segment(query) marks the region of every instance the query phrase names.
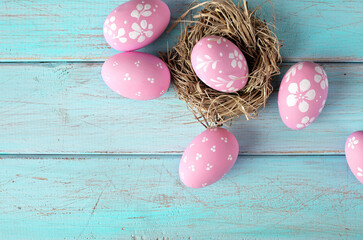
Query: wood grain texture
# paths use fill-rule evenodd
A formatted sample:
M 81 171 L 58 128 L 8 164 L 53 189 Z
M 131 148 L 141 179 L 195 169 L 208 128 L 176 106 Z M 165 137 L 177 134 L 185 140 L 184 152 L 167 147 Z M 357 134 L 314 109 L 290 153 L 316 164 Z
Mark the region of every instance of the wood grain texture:
M 329 95 L 326 107 L 315 123 L 301 131 L 292 131 L 285 127 L 279 117 L 277 105 L 277 92 L 273 93 L 259 119 L 250 121 L 236 120 L 231 129 L 240 143 L 240 155 L 234 168 L 218 183 L 203 189 L 190 189 L 181 184 L 178 177 L 178 166 L 181 154 L 190 141 L 204 129 L 199 123 L 185 124 L 194 121 L 192 115 L 171 89 L 161 98 L 146 103 L 123 98 L 109 90 L 102 80 L 100 73 L 102 62 L 117 52 L 109 47 L 103 37 L 102 29 L 103 21 L 110 11 L 127 0 L 65 0 L 16 0 L 1 0 L 0 5 L 0 195 L 0 239 L 209 239 L 363 239 L 363 186 L 352 175 L 343 156 L 346 137 L 352 132 L 363 129 L 363 62 L 363 7 L 363 1 L 357 0 L 342 1 L 274 0 L 278 38 L 285 43 L 281 51 L 285 62 L 308 60 L 323 62 L 329 78 Z M 157 41 L 142 50 L 154 54 L 173 45 L 180 31 L 178 27 L 169 34 L 164 33 Z M 191 0 L 164 0 L 170 5 L 173 21 L 184 12 Z M 268 3 L 263 6 L 262 18 L 271 21 L 272 11 Z M 250 8 L 256 7 L 260 0 L 249 0 Z M 282 69 L 283 74 L 291 64 L 285 64 Z M 274 83 L 277 90 L 280 79 Z
M 113 153 L 143 153 L 147 154 L 162 153 L 182 153 L 191 140 L 204 129 L 199 123 L 185 124 L 194 121 L 194 117 L 186 108 L 185 103 L 177 98 L 175 93 L 172 89 L 159 99 L 143 102 L 123 98 L 110 90 L 104 83 L 100 75 L 101 64 L 69 63 L 54 63 L 50 64 L 0 64 L 0 84 L 4 90 L 0 96 L 0 112 L 2 116 L 0 123 L 0 152 L 5 153 Z M 329 78 L 329 94 L 326 108 L 314 124 L 301 131 L 294 131 L 287 128 L 280 119 L 277 104 L 277 91 L 272 95 L 265 110 L 261 112 L 258 120 L 245 121 L 241 118 L 235 121 L 231 130 L 240 142 L 240 154 L 343 154 L 346 137 L 352 132 L 363 129 L 363 101 L 362 96 L 363 64 L 323 64 Z M 285 72 L 289 65 L 282 68 Z M 280 80 L 276 80 L 277 86 Z
M 102 30 L 103 22 L 110 11 L 127 0 L 84 0 L 80 1 L 72 0 L 48 0 L 40 1 L 18 0 L 1 0 L 0 5 L 0 61 L 6 62 L 13 61 L 103 61 L 117 52 L 109 47 L 104 39 Z M 282 52 L 285 61 L 312 60 L 319 61 L 348 62 L 363 61 L 363 49 L 360 45 L 363 41 L 363 2 L 359 0 L 343 1 L 327 0 L 323 1 L 279 0 L 273 0 L 275 9 L 277 32 L 278 37 L 285 43 Z M 180 31 L 179 27 L 169 34 L 164 34 L 154 43 L 142 50 L 151 53 L 165 50 L 173 45 Z M 186 9 L 191 0 L 165 0 L 171 9 L 173 21 L 179 17 Z M 264 7 L 263 18 L 271 23 L 273 12 L 268 2 Z M 249 0 L 251 10 L 263 1 L 257 0 Z
M 47 156 L 3 156 L 0 160 L 2 168 L 0 172 L 0 234 L 2 239 L 242 239 L 360 239 L 363 234 L 363 190 L 362 186 L 349 171 L 344 156 L 299 156 L 291 157 L 275 156 L 239 157 L 235 166 L 220 182 L 202 189 L 190 189 L 181 184 L 178 178 L 178 167 L 180 156 L 155 156 L 125 157 L 83 156 L 77 157 Z

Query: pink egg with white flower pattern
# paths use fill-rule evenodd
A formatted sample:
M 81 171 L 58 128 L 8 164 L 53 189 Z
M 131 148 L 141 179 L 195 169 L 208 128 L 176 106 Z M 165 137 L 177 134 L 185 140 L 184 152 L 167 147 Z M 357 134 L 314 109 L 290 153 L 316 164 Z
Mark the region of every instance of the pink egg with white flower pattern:
M 205 187 L 221 179 L 233 166 L 238 156 L 239 150 L 239 145 L 234 135 L 224 128 L 212 128 L 206 130 L 192 140 L 184 152 L 179 165 L 179 175 L 182 182 L 187 186 L 193 188 L 198 188 Z
M 280 87 L 278 98 L 278 102 L 280 117 L 287 127 L 296 130 L 302 129 L 312 124 L 322 111 L 326 102 L 328 94 L 328 81 L 327 76 L 323 68 L 318 64 L 311 62 L 301 62 L 292 66 L 283 77 Z
M 350 168 L 355 177 L 362 183 L 363 183 L 363 131 L 357 131 L 353 133 L 348 137 L 348 138 L 345 145 L 345 152 L 347 161 Z
M 107 86 L 117 93 L 127 98 L 138 100 L 149 100 L 157 98 L 164 94 L 170 86 L 170 73 L 166 64 L 159 58 L 150 54 L 138 52 L 125 52 L 114 55 L 105 62 L 102 67 L 102 76 Z
M 103 30 L 105 39 L 112 48 L 121 51 L 130 51 L 142 48 L 148 45 L 157 39 L 165 30 L 170 20 L 170 11 L 167 5 L 163 2 L 159 0 L 131 0 L 119 6 L 111 12 L 105 20 Z
M 225 38 L 216 36 L 209 36 L 200 40 L 193 48 L 191 56 L 191 62 L 196 75 L 208 86 L 218 91 L 231 93 L 232 92 L 236 92 L 242 89 L 247 84 L 249 72 L 247 62 L 243 54 L 237 46 L 229 40 Z

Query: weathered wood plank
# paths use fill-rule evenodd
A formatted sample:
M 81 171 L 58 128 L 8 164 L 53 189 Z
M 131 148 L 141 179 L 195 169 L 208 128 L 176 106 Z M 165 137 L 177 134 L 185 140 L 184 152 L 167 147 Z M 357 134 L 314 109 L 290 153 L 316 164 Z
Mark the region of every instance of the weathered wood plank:
M 123 157 L 89 156 L 72 157 L 52 156 L 2 156 L 0 163 L 2 167 L 0 174 L 0 238 L 5 239 L 242 239 L 281 239 L 285 238 L 302 239 L 360 239 L 363 234 L 363 190 L 362 186 L 349 171 L 344 156 L 298 156 L 292 157 L 274 156 L 246 157 L 240 156 L 234 168 L 219 182 L 206 188 L 197 190 L 184 187 L 178 179 L 178 164 L 180 156 Z
M 34 1 L 24 1 L 2 0 L 0 4 L 0 61 L 6 62 L 11 61 L 62 61 L 66 60 L 79 61 L 102 61 L 117 52 L 109 48 L 104 39 L 102 31 L 103 21 L 110 11 L 127 0 L 114 0 L 108 1 L 98 0 L 66 1 L 56 0 Z M 360 45 L 363 41 L 363 2 L 359 0 L 346 1 L 324 0 L 326 1 L 274 0 L 277 32 L 279 38 L 285 42 L 282 51 L 285 61 L 293 61 L 311 59 L 318 61 L 339 61 L 350 62 L 363 60 L 363 49 Z M 152 53 L 166 50 L 168 43 L 171 47 L 180 31 L 178 27 L 172 33 L 163 35 L 160 39 L 143 50 Z M 172 17 L 175 21 L 186 9 L 191 0 L 165 0 L 172 12 Z M 269 4 L 265 4 L 265 10 L 263 18 L 271 22 L 272 10 Z M 265 1 L 255 0 L 250 0 L 249 3 L 252 8 Z
M 186 125 L 185 123 L 194 121 L 194 117 L 186 108 L 185 103 L 177 99 L 174 91 L 170 90 L 162 97 L 153 101 L 141 102 L 123 98 L 110 90 L 104 83 L 100 74 L 101 64 L 56 64 L 0 64 L 0 84 L 2 91 L 0 98 L 0 153 L 155 153 L 182 153 L 190 141 L 204 129 L 199 123 Z M 277 91 L 268 101 L 269 105 L 262 111 L 258 120 L 244 121 L 240 119 L 235 121 L 231 130 L 239 140 L 241 154 L 330 154 L 343 153 L 346 137 L 353 131 L 363 129 L 363 101 L 362 97 L 363 75 L 363 64 L 325 64 L 325 68 L 329 78 L 329 95 L 326 108 L 314 124 L 301 131 L 294 131 L 287 129 L 280 119 L 277 106 Z

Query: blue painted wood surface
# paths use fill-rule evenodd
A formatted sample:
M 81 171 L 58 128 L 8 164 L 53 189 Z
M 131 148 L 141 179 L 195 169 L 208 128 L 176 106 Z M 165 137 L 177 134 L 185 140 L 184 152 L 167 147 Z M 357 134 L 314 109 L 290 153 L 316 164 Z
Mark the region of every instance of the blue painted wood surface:
M 0 61 L 59 61 L 70 60 L 75 61 L 104 60 L 117 53 L 108 46 L 103 37 L 102 28 L 105 18 L 111 11 L 125 0 L 84 0 L 80 1 L 72 0 L 65 1 L 61 0 L 27 1 L 1 0 L 0 5 Z M 275 9 L 277 32 L 279 38 L 285 42 L 282 51 L 283 58 L 288 61 L 311 59 L 322 61 L 344 62 L 363 61 L 363 49 L 361 45 L 363 38 L 362 32 L 363 24 L 363 1 L 359 0 L 342 1 L 328 0 L 321 1 L 291 0 L 272 0 Z M 167 48 L 167 42 L 171 47 L 180 31 L 178 26 L 171 34 L 164 34 L 153 44 L 147 47 L 143 51 L 156 53 Z M 173 19 L 177 18 L 185 11 L 192 0 L 165 0 L 171 10 Z M 262 17 L 272 22 L 272 9 L 269 4 L 265 3 Z M 259 0 L 248 1 L 252 9 L 265 1 Z
M 232 170 L 218 183 L 202 189 L 189 189 L 178 181 L 178 165 L 180 156 L 155 156 L 112 157 L 108 156 L 29 156 L 25 157 L 13 156 L 6 156 L 1 159 L 2 167 L 0 185 L 2 192 L 8 195 L 0 201 L 0 230 L 2 239 L 194 239 L 276 239 L 281 238 L 304 239 L 361 239 L 362 235 L 363 190 L 362 185 L 349 172 L 344 156 L 260 156 L 254 157 L 240 156 Z
M 11 64 L 0 64 L 1 85 L 7 90 L 0 95 L 2 120 L 0 126 L 0 153 L 69 153 L 73 154 L 86 153 L 130 154 L 135 153 L 154 154 L 182 153 L 191 140 L 204 129 L 200 124 L 185 124 L 195 121 L 192 113 L 187 110 L 184 102 L 178 99 L 175 92 L 171 89 L 161 98 L 145 103 L 123 98 L 109 89 L 104 83 L 100 75 L 101 64 L 77 63 Z M 277 91 L 272 94 L 265 109 L 261 112 L 258 120 L 247 121 L 241 117 L 234 122 L 231 129 L 239 141 L 241 154 L 343 154 L 346 137 L 352 132 L 363 128 L 363 101 L 362 97 L 363 73 L 363 65 L 358 63 L 346 64 L 323 64 L 329 78 L 329 96 L 326 107 L 315 123 L 302 131 L 294 131 L 287 128 L 280 119 L 277 104 Z M 284 73 L 289 64 L 282 68 Z M 275 83 L 280 83 L 278 78 Z
M 261 112 L 258 120 L 246 121 L 236 120 L 231 129 L 240 142 L 240 156 L 234 168 L 219 182 L 204 189 L 195 190 L 184 187 L 179 181 L 177 172 L 180 155 L 189 142 L 204 129 L 198 124 L 184 124 L 193 121 L 192 115 L 171 89 L 162 98 L 144 103 L 121 98 L 106 87 L 100 76 L 100 68 L 103 61 L 116 52 L 107 45 L 102 35 L 102 22 L 110 11 L 123 2 L 114 0 L 51 1 L 1 0 L 0 5 L 0 114 L 0 239 L 281 239 L 361 239 L 363 235 L 363 187 L 350 172 L 344 156 L 344 142 L 351 132 L 363 129 L 363 47 L 363 2 L 359 0 L 347 1 L 326 1 L 273 0 L 279 37 L 284 43 L 282 54 L 284 58 L 282 73 L 294 62 L 307 59 L 322 62 L 330 80 L 327 106 L 314 124 L 299 132 L 287 129 L 279 118 L 277 107 L 277 92 L 273 93 L 265 110 Z M 142 50 L 153 54 L 171 47 L 180 31 L 179 27 Z M 178 1 L 166 0 L 172 11 L 173 20 L 185 11 L 190 0 Z M 265 2 L 262 17 L 271 20 L 272 9 Z M 264 1 L 252 0 L 248 4 L 253 8 Z M 280 77 L 275 82 L 275 88 L 279 86 Z

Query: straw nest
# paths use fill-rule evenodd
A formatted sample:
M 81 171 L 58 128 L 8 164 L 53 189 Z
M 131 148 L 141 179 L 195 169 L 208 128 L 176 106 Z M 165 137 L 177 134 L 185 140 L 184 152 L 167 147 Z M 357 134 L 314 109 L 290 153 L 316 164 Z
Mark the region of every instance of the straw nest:
M 238 0 L 237 5 L 230 0 L 213 0 L 204 3 L 195 2 L 190 6 L 188 11 L 181 16 L 174 24 L 169 31 L 178 24 L 182 22 L 182 32 L 174 47 L 161 56 L 168 66 L 179 98 L 187 103 L 188 108 L 192 111 L 197 120 L 207 128 L 231 124 L 234 118 L 244 115 L 247 120 L 257 118 L 259 109 L 265 107 L 266 102 L 272 91 L 271 83 L 274 76 L 280 74 L 278 65 L 282 61 L 279 52 L 281 45 L 274 32 L 274 24 L 269 24 L 259 18 L 260 7 L 249 12 L 246 0 Z M 223 36 L 236 44 L 245 56 L 248 63 L 250 73 L 248 82 L 244 88 L 235 93 L 224 93 L 213 89 L 204 84 L 196 75 L 193 69 L 190 58 L 193 47 L 202 38 L 211 35 Z M 189 14 L 191 20 L 184 20 Z M 191 13 L 198 9 L 196 14 Z

